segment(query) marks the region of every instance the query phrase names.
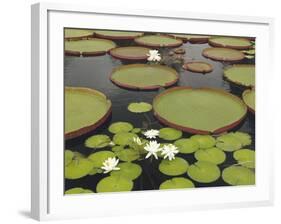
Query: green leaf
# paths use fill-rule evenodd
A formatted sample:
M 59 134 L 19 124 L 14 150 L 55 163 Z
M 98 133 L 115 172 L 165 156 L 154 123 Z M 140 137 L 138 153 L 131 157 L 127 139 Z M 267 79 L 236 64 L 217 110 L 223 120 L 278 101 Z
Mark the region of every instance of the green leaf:
M 200 161 L 205 161 L 210 162 L 216 164 L 220 164 L 224 162 L 226 158 L 226 156 L 224 152 L 220 149 L 214 147 L 212 148 L 205 149 L 201 149 L 197 151 L 196 151 L 194 155 L 197 160 Z
M 252 142 L 251 136 L 247 133 L 239 132 L 233 132 L 228 134 L 231 135 L 237 138 L 241 143 L 242 147 L 250 145 Z
M 237 160 L 240 165 L 249 168 L 255 168 L 255 151 L 248 149 L 242 149 L 235 151 L 233 154 L 234 159 Z
M 175 140 L 181 138 L 182 134 L 182 131 L 174 129 L 175 128 L 163 128 L 159 130 L 159 137 L 165 140 Z
M 93 153 L 88 156 L 88 158 L 92 163 L 95 166 L 93 167 L 99 168 L 103 166 L 103 162 L 109 158 L 116 157 L 115 153 L 114 153 L 110 151 L 98 151 L 100 152 Z
M 204 161 L 199 161 L 195 163 L 191 165 L 190 165 L 187 172 L 190 178 L 198 182 L 203 183 L 210 183 L 215 181 L 219 178 L 221 174 L 220 170 L 218 166 L 212 163 Z
M 159 165 L 159 170 L 164 174 L 171 176 L 177 176 L 183 174 L 187 171 L 189 165 L 187 161 L 182 158 L 176 156 L 174 160 L 162 160 L 160 164 Z
M 124 150 L 124 147 L 122 146 L 117 145 L 117 146 L 112 147 L 111 151 L 112 150 L 114 152 L 116 152 Z
M 255 173 L 251 170 L 247 168 L 240 166 L 236 166 L 234 165 L 224 169 L 222 173 L 222 177 L 225 182 L 229 184 L 234 186 L 241 185 L 254 185 L 255 183 Z
M 210 148 L 214 146 L 216 142 L 215 138 L 211 137 L 213 136 L 207 135 L 193 135 L 190 139 L 197 142 L 199 144 L 199 148 L 202 149 Z
M 139 137 L 136 134 L 128 132 L 120 132 L 116 134 L 115 134 L 113 138 L 113 142 L 118 145 L 123 145 L 121 146 L 129 145 L 133 142 L 133 138 Z
M 128 132 L 132 130 L 133 129 L 133 125 L 131 123 L 127 122 L 116 122 L 110 125 L 108 131 L 114 134 L 116 134 L 122 132 Z
M 96 188 L 96 192 L 100 193 L 101 192 L 116 192 L 127 191 L 131 191 L 133 188 L 133 181 L 129 179 L 119 176 L 108 176 L 99 181 Z
M 98 149 L 99 148 L 103 148 L 107 146 L 108 146 L 111 141 L 110 137 L 109 136 L 100 134 L 101 135 L 96 135 L 92 136 L 87 139 L 86 138 L 85 145 L 86 147 L 90 148 L 94 148 Z
M 138 151 L 133 149 L 129 149 L 131 148 L 122 150 L 116 152 L 117 157 L 121 160 L 123 161 L 130 162 L 136 160 L 140 158 L 140 155 Z
M 126 163 L 122 163 L 118 164 L 118 168 L 119 166 L 120 170 L 114 170 L 111 172 L 110 173 L 111 176 L 120 176 L 128 179 L 133 180 L 137 179 L 141 174 L 142 173 L 142 169 L 140 165 L 134 163 L 128 162 L 124 162 Z
M 65 167 L 65 178 L 68 179 L 78 179 L 88 175 L 93 168 L 93 164 L 90 160 L 86 158 L 82 158 L 76 157 L 66 166 Z
M 165 181 L 161 184 L 159 188 L 160 190 L 169 189 L 174 189 L 189 188 L 193 188 L 195 187 L 192 181 L 186 178 L 180 177 L 176 177 Z
M 81 188 L 79 187 L 74 187 L 76 188 L 72 188 L 65 191 L 65 194 L 77 194 L 90 193 L 94 193 L 92 190 L 88 189 Z
M 141 102 L 137 103 L 130 103 L 128 107 L 128 109 L 130 112 L 137 113 L 141 113 L 148 112 L 152 110 L 152 105 L 148 103 L 144 102 Z
M 240 149 L 242 147 L 242 143 L 241 142 L 238 138 L 231 134 L 224 134 L 226 135 L 219 136 L 217 139 L 216 147 L 228 152 L 231 152 Z
M 139 128 L 135 128 L 131 130 L 131 132 L 137 134 L 141 132 L 141 129 Z
M 64 165 L 66 166 L 71 163 L 72 160 L 74 156 L 74 153 L 70 150 L 65 150 L 64 153 Z
M 182 153 L 187 154 L 192 153 L 198 150 L 199 148 L 199 143 L 197 141 L 190 139 L 186 138 L 184 139 L 180 139 L 174 142 L 174 145 L 178 147 L 179 152 Z

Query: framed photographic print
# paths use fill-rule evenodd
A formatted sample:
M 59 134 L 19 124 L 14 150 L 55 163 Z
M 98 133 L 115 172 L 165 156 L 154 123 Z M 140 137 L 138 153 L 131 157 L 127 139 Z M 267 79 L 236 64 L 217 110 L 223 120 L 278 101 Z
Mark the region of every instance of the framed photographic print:
M 32 5 L 32 216 L 39 220 L 63 218 L 90 217 L 172 211 L 183 211 L 195 209 L 268 205 L 272 203 L 272 149 L 270 131 L 271 118 L 268 95 L 264 94 L 269 90 L 273 74 L 271 70 L 272 29 L 273 19 L 180 12 L 173 12 L 113 9 L 97 9 L 93 7 L 41 3 Z

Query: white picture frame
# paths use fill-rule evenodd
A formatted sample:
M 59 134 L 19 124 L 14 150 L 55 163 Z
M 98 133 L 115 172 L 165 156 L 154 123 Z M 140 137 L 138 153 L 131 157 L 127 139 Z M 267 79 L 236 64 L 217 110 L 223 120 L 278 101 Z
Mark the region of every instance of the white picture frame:
M 93 6 L 85 6 L 42 3 L 32 5 L 32 186 L 31 213 L 33 218 L 40 220 L 123 215 L 141 213 L 170 212 L 185 211 L 191 209 L 198 209 L 271 205 L 273 201 L 273 146 L 270 140 L 270 134 L 264 130 L 272 129 L 269 125 L 273 123 L 270 114 L 270 100 L 265 93 L 270 92 L 271 78 L 273 76 L 271 59 L 273 46 L 273 19 L 256 17 L 223 15 L 199 13 L 136 10 L 116 9 L 98 9 Z M 64 196 L 63 190 L 63 41 L 63 27 L 91 28 L 96 29 L 136 30 L 180 33 L 213 34 L 241 36 L 256 36 L 256 80 L 257 84 L 256 93 L 257 97 L 256 130 L 256 185 L 242 187 L 221 187 L 187 190 L 161 191 L 151 191 L 86 195 Z

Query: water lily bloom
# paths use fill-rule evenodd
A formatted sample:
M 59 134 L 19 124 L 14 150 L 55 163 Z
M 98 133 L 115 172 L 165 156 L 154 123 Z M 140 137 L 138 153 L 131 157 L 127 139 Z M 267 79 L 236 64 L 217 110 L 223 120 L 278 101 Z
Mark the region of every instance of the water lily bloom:
M 141 139 L 138 137 L 134 137 L 133 139 L 133 143 L 134 142 L 138 145 L 142 145 Z
M 103 166 L 100 168 L 104 170 L 104 173 L 106 173 L 110 172 L 114 170 L 120 170 L 119 166 L 118 168 L 117 166 L 119 162 L 119 159 L 117 159 L 114 157 L 109 157 L 108 159 L 103 162 Z
M 176 154 L 180 151 L 178 151 L 176 146 L 172 144 L 167 144 L 169 145 L 164 145 L 163 149 L 162 150 L 161 155 L 164 155 L 164 159 L 169 158 L 167 159 L 171 160 L 175 159 L 175 154 Z
M 150 129 L 152 130 L 147 130 L 147 131 L 143 133 L 146 137 L 146 138 L 153 139 L 157 137 L 159 135 L 159 131 L 158 130 Z
M 144 148 L 148 153 L 147 154 L 145 158 L 147 159 L 148 158 L 152 156 L 154 156 L 157 160 L 158 158 L 157 153 L 163 149 L 161 148 L 159 143 L 156 142 L 158 141 L 148 141 L 150 142 L 146 144 Z
M 147 54 L 148 58 L 146 59 L 149 61 L 160 61 L 161 59 L 161 57 L 158 51 L 159 50 L 149 50 L 149 54 Z

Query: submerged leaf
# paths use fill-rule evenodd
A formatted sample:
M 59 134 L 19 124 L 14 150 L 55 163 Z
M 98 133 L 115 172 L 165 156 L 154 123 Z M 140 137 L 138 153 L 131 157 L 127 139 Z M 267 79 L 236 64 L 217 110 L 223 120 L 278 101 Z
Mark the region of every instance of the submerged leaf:
M 137 113 L 141 113 L 148 112 L 152 110 L 152 105 L 148 103 L 144 102 L 141 102 L 137 103 L 130 103 L 128 107 L 128 109 L 130 112 Z
M 195 187 L 192 181 L 186 178 L 180 177 L 176 177 L 165 181 L 162 183 L 161 184 L 159 188 L 160 190 L 169 189 L 174 189 L 189 188 L 193 188 Z
M 174 129 L 175 128 L 163 128 L 159 130 L 159 137 L 165 140 L 175 140 L 181 138 L 182 134 L 182 131 Z

